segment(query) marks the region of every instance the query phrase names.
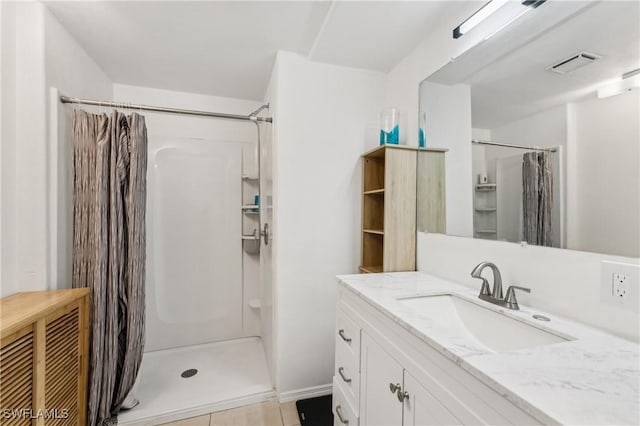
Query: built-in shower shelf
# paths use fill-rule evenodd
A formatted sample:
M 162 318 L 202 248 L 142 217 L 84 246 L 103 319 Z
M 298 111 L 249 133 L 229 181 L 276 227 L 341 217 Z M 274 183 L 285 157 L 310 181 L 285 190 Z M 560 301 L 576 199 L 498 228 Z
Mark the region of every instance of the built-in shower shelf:
M 242 210 L 247 214 L 259 214 L 259 205 L 252 204 L 250 205 L 242 205 Z
M 257 176 L 249 175 L 242 175 L 242 180 L 249 181 L 257 181 L 259 178 Z
M 495 212 L 498 210 L 495 208 L 475 208 L 475 211 L 480 212 Z
M 479 234 L 493 234 L 497 233 L 497 231 L 492 229 L 483 229 L 479 230 L 474 231 Z
M 495 191 L 496 189 L 496 184 L 494 183 L 490 183 L 492 184 L 477 184 L 475 187 L 476 191 L 478 192 L 482 192 Z

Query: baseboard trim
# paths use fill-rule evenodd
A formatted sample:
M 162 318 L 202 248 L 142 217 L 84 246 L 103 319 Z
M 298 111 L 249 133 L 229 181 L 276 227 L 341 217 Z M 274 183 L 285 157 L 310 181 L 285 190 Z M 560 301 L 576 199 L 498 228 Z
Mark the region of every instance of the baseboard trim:
M 278 401 L 282 403 L 315 397 L 327 395 L 332 393 L 332 385 L 330 382 L 329 384 L 317 386 L 295 390 L 283 392 L 278 393 Z

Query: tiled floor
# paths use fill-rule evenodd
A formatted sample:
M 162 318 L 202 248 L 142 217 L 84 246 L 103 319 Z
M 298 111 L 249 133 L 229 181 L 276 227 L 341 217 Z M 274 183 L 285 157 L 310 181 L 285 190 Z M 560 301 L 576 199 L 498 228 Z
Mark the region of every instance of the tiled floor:
M 295 404 L 295 402 L 280 404 L 275 401 L 267 402 L 209 414 L 179 421 L 165 424 L 165 426 L 299 426 L 300 422 Z

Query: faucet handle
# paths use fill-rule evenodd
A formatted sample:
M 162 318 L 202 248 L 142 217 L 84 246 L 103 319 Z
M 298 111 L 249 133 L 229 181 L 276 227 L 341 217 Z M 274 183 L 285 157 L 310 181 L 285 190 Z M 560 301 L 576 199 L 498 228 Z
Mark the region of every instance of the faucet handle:
M 531 290 L 532 289 L 513 285 L 508 287 L 504 298 L 504 302 L 507 308 L 515 310 L 519 310 L 519 306 L 515 294 L 515 290 L 520 290 L 531 294 Z

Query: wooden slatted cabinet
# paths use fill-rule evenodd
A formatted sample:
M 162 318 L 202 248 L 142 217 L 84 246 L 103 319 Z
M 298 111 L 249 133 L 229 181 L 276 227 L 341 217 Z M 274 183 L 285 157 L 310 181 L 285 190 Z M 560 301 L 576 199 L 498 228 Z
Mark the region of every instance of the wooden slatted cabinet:
M 89 289 L 71 289 L 51 291 L 19 293 L 0 300 L 0 407 L 3 425 L 84 425 L 86 420 L 89 329 L 88 312 L 89 302 Z
M 362 233 L 360 271 L 367 273 L 405 271 L 413 271 L 416 267 L 416 219 L 417 195 L 418 188 L 427 200 L 420 203 L 429 207 L 429 218 L 421 218 L 420 223 L 428 222 L 430 232 L 444 232 L 444 152 L 447 150 L 430 148 L 421 149 L 399 145 L 383 145 L 362 154 L 363 166 Z M 429 169 L 422 170 L 423 165 Z

